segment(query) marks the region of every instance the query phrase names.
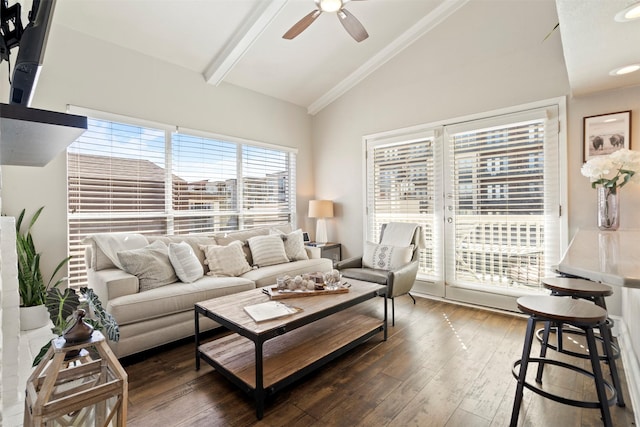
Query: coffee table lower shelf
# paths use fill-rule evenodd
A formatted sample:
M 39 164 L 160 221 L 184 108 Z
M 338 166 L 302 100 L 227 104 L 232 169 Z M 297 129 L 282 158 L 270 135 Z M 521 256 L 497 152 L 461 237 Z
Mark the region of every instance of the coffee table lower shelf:
M 210 364 L 220 373 L 256 399 L 258 417 L 261 418 L 265 397 L 272 394 L 369 339 L 378 333 L 384 331 L 384 322 L 380 319 L 346 310 L 324 318 L 264 342 L 262 350 L 262 375 L 255 373 L 260 355 L 259 344 L 237 334 L 232 334 L 198 346 L 198 355 Z

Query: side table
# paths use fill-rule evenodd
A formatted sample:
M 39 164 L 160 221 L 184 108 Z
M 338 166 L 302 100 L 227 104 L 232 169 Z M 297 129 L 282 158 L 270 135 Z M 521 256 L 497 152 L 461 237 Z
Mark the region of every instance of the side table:
M 128 389 L 128 376 L 107 344 L 103 335 L 98 331 L 93 331 L 91 339 L 82 343 L 68 344 L 62 336 L 54 339 L 48 351 L 27 381 L 26 390 L 24 421 L 25 426 L 65 425 L 82 426 L 88 425 L 107 427 L 113 420 L 113 425 L 119 427 L 126 425 Z M 92 357 L 87 349 L 91 347 L 97 352 L 98 357 Z
M 306 244 L 307 248 L 311 250 L 312 253 L 317 254 L 322 258 L 327 258 L 332 260 L 334 264 L 342 259 L 341 254 L 341 243 L 329 242 L 323 244 L 311 242 L 311 243 Z

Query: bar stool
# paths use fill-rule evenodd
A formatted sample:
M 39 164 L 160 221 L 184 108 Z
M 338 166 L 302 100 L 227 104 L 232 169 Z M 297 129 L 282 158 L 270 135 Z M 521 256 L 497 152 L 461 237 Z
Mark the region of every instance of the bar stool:
M 607 312 L 602 308 L 588 302 L 576 299 L 550 296 L 527 296 L 518 298 L 517 303 L 518 307 L 522 312 L 530 315 L 528 321 L 521 359 L 514 362 L 512 372 L 517 381 L 517 385 L 510 426 L 516 427 L 525 387 L 530 390 L 544 397 L 564 404 L 586 408 L 599 408 L 605 427 L 612 426 L 612 422 L 609 407 L 616 400 L 616 390 L 603 379 L 595 336 L 594 329 L 603 327 L 607 318 Z M 592 368 L 591 372 L 580 367 L 558 360 L 548 359 L 542 356 L 537 358 L 530 356 L 537 322 L 561 322 L 583 330 L 585 334 Z M 575 400 L 556 395 L 526 381 L 526 376 L 529 363 L 537 363 L 539 367 L 547 364 L 569 369 L 587 376 L 593 378 L 598 398 L 597 402 Z M 611 398 L 607 399 L 607 389 L 611 395 Z M 603 339 L 607 342 L 607 335 L 603 335 Z M 520 366 L 519 372 L 515 371 Z
M 541 279 L 542 284 L 551 291 L 552 296 L 565 296 L 590 301 L 607 311 L 605 297 L 613 294 L 613 289 L 608 285 L 579 278 L 554 277 Z M 562 347 L 564 333 L 584 336 L 584 331 L 573 328 L 565 328 L 562 323 L 556 322 L 554 326 L 550 322 L 546 322 L 544 329 L 537 330 L 536 334 L 542 345 L 541 357 L 545 357 L 547 348 L 579 358 L 590 359 L 588 354 L 574 352 Z M 607 347 L 603 351 L 602 360 L 609 364 L 610 373 L 613 385 L 617 393 L 617 404 L 620 408 L 625 406 L 623 394 L 615 360 L 620 357 L 619 349 L 613 342 L 611 330 L 615 322 L 607 317 L 606 323 L 599 330 L 600 336 L 596 335 L 596 339 L 600 340 Z M 554 328 L 557 336 L 557 346 L 549 344 L 549 336 Z M 541 383 L 542 366 L 539 366 L 536 380 Z M 608 336 L 606 341 L 604 335 Z

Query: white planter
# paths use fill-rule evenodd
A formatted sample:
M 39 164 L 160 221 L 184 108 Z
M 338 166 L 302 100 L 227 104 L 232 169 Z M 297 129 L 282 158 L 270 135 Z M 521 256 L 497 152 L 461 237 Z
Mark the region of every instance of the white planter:
M 47 326 L 50 319 L 49 314 L 47 310 L 45 305 L 37 305 L 39 306 L 23 307 L 19 307 L 20 313 L 20 331 L 26 331 L 36 329 Z

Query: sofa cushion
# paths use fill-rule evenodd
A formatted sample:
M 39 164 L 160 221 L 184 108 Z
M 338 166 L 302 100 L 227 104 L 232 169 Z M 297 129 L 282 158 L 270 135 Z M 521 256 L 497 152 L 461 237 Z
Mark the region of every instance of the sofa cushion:
M 215 277 L 206 276 L 192 283 L 183 283 L 179 282 L 140 293 L 123 296 L 110 300 L 107 306 L 107 311 L 113 315 L 120 326 L 166 316 L 184 311 L 193 310 L 195 303 L 218 297 L 256 288 L 254 282 L 245 278 L 229 277 Z
M 118 252 L 122 251 L 142 248 L 150 243 L 145 236 L 135 233 L 124 233 L 98 233 L 85 237 L 81 242 L 91 245 L 91 267 L 97 271 L 103 269 L 116 267 L 124 269 L 117 255 Z
M 170 243 L 168 247 L 169 258 L 177 276 L 183 283 L 190 283 L 195 281 L 204 275 L 204 270 L 202 265 L 196 256 L 192 247 L 185 241 L 178 243 Z
M 284 233 L 278 230 L 274 229 L 270 233 L 280 235 L 283 240 L 285 250 L 287 257 L 290 261 L 305 260 L 309 258 L 305 249 L 303 235 L 301 228 L 290 233 Z
M 287 224 L 280 224 L 272 226 L 271 228 L 272 232 L 273 230 L 284 233 L 284 234 L 288 234 L 294 231 L 291 224 L 289 223 L 285 223 Z
M 283 239 L 278 235 L 271 234 L 273 235 L 257 236 L 253 237 L 248 240 L 249 247 L 250 247 L 253 259 L 253 265 L 259 267 L 263 267 L 277 264 L 288 263 L 289 259 L 286 254 Z
M 242 248 L 243 244 L 239 241 L 235 241 L 225 246 L 213 245 L 199 246 L 204 251 L 206 258 L 206 262 L 210 271 L 206 274 L 216 277 L 233 277 L 238 276 L 252 269 L 248 263 Z
M 412 245 L 404 247 L 388 245 L 377 244 L 370 242 L 366 242 L 362 259 L 363 267 L 386 270 L 393 270 L 401 267 L 411 261 L 414 247 Z
M 238 231 L 228 232 L 221 234 L 216 234 L 215 238 L 218 244 L 225 246 L 234 241 L 238 241 L 242 243 L 247 261 L 251 266 L 253 263 L 252 254 L 247 243 L 247 240 L 252 237 L 269 234 L 269 228 L 260 228 Z
M 234 241 L 239 241 L 245 244 L 249 238 L 256 236 L 269 234 L 269 228 L 259 228 L 244 230 L 227 232 L 223 233 L 218 233 L 214 236 L 219 245 L 227 245 Z
M 162 241 L 157 241 L 143 248 L 117 252 L 118 259 L 127 273 L 137 276 L 140 283 L 140 291 L 146 291 L 178 281 L 169 259 L 167 246 Z
M 340 272 L 344 277 L 369 282 L 385 285 L 388 283 L 388 277 L 391 273 L 386 270 L 375 269 L 369 268 L 348 268 L 344 269 L 341 269 Z
M 194 252 L 204 269 L 205 274 L 208 272 L 208 268 L 205 263 L 205 257 L 204 252 L 200 249 L 199 245 L 216 245 L 217 243 L 214 237 L 209 235 L 173 235 L 169 236 L 148 236 L 149 243 L 159 240 L 168 245 L 172 243 L 186 242 L 193 248 Z
M 275 285 L 277 277 L 287 274 L 293 276 L 306 273 L 323 272 L 331 271 L 333 266 L 332 260 L 325 258 L 317 258 L 291 262 L 262 267 L 250 271 L 242 275 L 241 277 L 249 279 L 253 281 L 259 287 L 271 285 Z

